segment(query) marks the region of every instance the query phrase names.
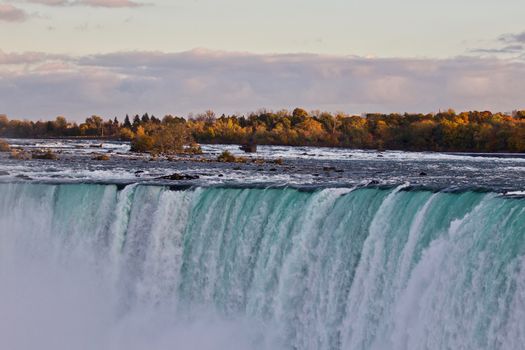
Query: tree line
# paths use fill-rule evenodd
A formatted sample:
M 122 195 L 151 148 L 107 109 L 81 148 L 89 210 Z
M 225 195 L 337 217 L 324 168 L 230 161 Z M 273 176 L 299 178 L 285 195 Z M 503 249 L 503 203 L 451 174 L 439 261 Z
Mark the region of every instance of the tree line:
M 0 114 L 0 137 L 22 138 L 85 137 L 130 140 L 136 150 L 160 153 L 180 152 L 192 148 L 194 143 L 259 144 L 270 145 L 315 146 L 423 151 L 504 152 L 525 152 L 525 111 L 516 111 L 511 114 L 495 113 L 488 111 L 471 111 L 456 113 L 453 109 L 433 114 L 386 114 L 372 113 L 359 116 L 342 113 L 331 113 L 297 108 L 292 111 L 273 111 L 263 110 L 245 115 L 226 115 L 216 116 L 212 110 L 185 118 L 167 115 L 161 119 L 149 114 L 137 115 L 131 118 L 127 115 L 120 122 L 118 118 L 109 119 L 93 116 L 78 124 L 59 117 L 51 121 L 40 121 L 12 120 Z

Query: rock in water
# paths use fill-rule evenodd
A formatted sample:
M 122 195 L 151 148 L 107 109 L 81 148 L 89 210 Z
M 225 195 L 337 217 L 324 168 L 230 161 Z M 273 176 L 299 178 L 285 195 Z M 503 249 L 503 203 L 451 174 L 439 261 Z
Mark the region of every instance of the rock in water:
M 197 175 L 181 174 L 175 173 L 173 174 L 160 177 L 156 178 L 158 179 L 171 180 L 177 181 L 184 180 L 192 180 L 199 179 L 199 176 Z
M 257 145 L 253 143 L 249 143 L 251 144 L 245 144 L 240 146 L 240 149 L 247 153 L 256 153 L 257 151 Z

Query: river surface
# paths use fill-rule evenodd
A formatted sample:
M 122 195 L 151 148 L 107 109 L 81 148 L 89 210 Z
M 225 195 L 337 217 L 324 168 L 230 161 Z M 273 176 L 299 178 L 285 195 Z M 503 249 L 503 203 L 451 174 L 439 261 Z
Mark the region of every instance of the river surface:
M 204 155 L 182 160 L 152 159 L 147 156 L 131 153 L 129 144 L 120 142 L 103 142 L 95 140 L 8 140 L 13 146 L 29 150 L 50 149 L 58 154 L 59 160 L 54 161 L 38 160 L 23 161 L 8 159 L 8 154 L 0 154 L 0 182 L 21 181 L 66 182 L 135 183 L 174 184 L 158 178 L 175 173 L 199 176 L 196 180 L 175 182 L 190 185 L 244 185 L 318 187 L 353 186 L 374 184 L 394 186 L 406 183 L 435 189 L 478 189 L 501 192 L 517 192 L 525 190 L 525 154 L 474 155 L 434 153 L 428 152 L 376 151 L 310 147 L 260 146 L 257 154 L 245 154 L 235 145 L 202 145 Z M 250 159 L 265 159 L 265 164 L 248 163 L 244 164 L 215 162 L 217 156 L 225 150 Z M 108 161 L 92 161 L 95 154 L 108 154 L 112 158 Z M 282 160 L 282 164 L 273 164 L 274 160 Z

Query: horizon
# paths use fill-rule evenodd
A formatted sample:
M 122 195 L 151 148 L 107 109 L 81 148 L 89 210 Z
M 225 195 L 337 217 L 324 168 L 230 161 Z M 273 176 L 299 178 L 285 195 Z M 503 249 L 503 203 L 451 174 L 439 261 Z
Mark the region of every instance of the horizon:
M 5 117 L 10 121 L 35 122 L 33 123 L 54 121 L 58 118 L 63 118 L 69 123 L 80 124 L 84 123 L 87 119 L 94 117 L 98 117 L 105 121 L 112 121 L 116 118 L 119 123 L 123 123 L 127 116 L 131 121 L 135 117 L 142 117 L 146 115 L 157 118 L 161 120 L 165 117 L 169 117 L 182 118 L 189 121 L 205 115 L 209 112 L 213 113 L 214 118 L 218 119 L 224 117 L 246 118 L 255 115 L 260 115 L 264 113 L 277 114 L 284 112 L 291 115 L 295 109 L 301 109 L 306 111 L 310 117 L 314 118 L 322 114 L 328 113 L 334 118 L 340 115 L 344 117 L 357 117 L 366 118 L 372 115 L 392 116 L 393 115 L 403 116 L 410 115 L 436 116 L 443 113 L 451 113 L 458 115 L 465 113 L 483 113 L 487 112 L 493 115 L 499 114 L 511 117 L 515 117 L 518 112 L 525 112 L 525 110 L 519 109 L 514 109 L 510 111 L 470 110 L 465 110 L 457 111 L 451 108 L 428 112 L 374 112 L 348 113 L 344 111 L 329 111 L 317 109 L 306 109 L 299 106 L 291 108 L 282 108 L 276 109 L 260 108 L 256 110 L 241 113 L 237 112 L 231 113 L 218 113 L 211 109 L 198 112 L 191 112 L 186 115 L 180 115 L 172 113 L 165 113 L 157 115 L 149 112 L 131 113 L 126 113 L 123 115 L 113 115 L 115 116 L 92 114 L 88 115 L 83 119 L 74 119 L 64 115 L 60 115 L 33 119 L 27 118 L 14 118 L 4 113 L 0 113 L 0 118 Z

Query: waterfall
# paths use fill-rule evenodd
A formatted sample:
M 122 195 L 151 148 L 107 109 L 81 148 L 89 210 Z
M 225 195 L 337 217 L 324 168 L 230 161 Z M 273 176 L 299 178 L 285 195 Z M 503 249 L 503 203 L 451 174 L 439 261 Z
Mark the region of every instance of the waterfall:
M 351 189 L 333 188 L 305 191 L 289 188 L 198 188 L 176 191 L 160 186 L 130 185 L 120 190 L 116 185 L 2 183 L 0 191 L 0 348 L 13 349 L 318 349 L 517 349 L 525 345 L 525 200 L 491 193 L 468 192 L 434 192 L 422 190 L 363 188 Z

